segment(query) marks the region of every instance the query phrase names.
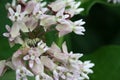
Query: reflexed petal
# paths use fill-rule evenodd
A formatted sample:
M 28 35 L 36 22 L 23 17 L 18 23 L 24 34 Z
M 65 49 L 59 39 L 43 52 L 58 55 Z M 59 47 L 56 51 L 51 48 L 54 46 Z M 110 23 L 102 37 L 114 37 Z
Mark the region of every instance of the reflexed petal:
M 33 14 L 33 15 L 37 15 L 35 14 L 40 11 L 40 4 L 39 3 L 34 7 Z
M 62 9 L 63 8 L 65 8 L 66 4 L 65 6 L 65 1 L 61 0 L 57 0 L 59 1 L 54 2 L 49 5 L 48 5 L 52 10 L 56 12 Z
M 16 37 L 14 41 L 16 41 L 14 42 L 22 45 L 24 43 L 22 39 L 20 37 Z
M 41 63 L 42 61 L 44 65 L 51 70 L 53 70 L 56 66 L 56 64 L 49 58 L 47 57 L 49 56 L 41 56 Z
M 18 5 L 16 8 L 16 12 L 19 13 L 21 13 L 21 5 Z
M 0 76 L 4 73 L 6 60 L 1 60 L 0 63 Z
M 57 44 L 53 42 L 50 49 L 48 50 L 52 53 L 61 53 L 61 49 L 56 45 Z
M 66 43 L 65 41 L 62 45 L 62 47 L 63 53 L 64 53 L 68 54 L 67 45 L 66 47 Z
M 21 30 L 21 31 L 25 32 L 29 32 L 28 28 L 26 26 L 23 22 L 21 22 L 17 24 L 21 26 L 19 26 Z
M 73 31 L 77 34 L 80 35 L 84 35 L 83 31 L 84 32 L 85 32 L 85 28 L 83 27 L 77 26 L 79 27 L 75 27 Z
M 84 8 L 79 8 L 75 10 L 75 14 L 80 14 L 83 10 L 84 12 Z
M 8 9 L 11 16 L 13 16 L 15 13 L 11 7 Z
M 65 10 L 65 8 L 61 9 L 56 15 L 58 17 L 62 17 Z
M 83 73 L 81 73 L 81 74 L 84 78 L 89 80 L 89 78 L 87 74 Z
M 42 63 L 41 64 L 41 60 L 39 64 L 37 64 L 35 63 L 31 69 L 32 71 L 35 75 L 39 75 L 44 72 L 44 67 Z
M 80 6 L 81 2 L 77 2 L 74 6 L 76 10 L 79 6 Z
M 81 19 L 79 20 L 74 22 L 75 25 L 78 26 L 84 25 L 86 23 Z
M 45 17 L 41 19 L 40 25 L 45 27 L 44 28 L 46 31 L 49 27 L 50 26 L 57 23 L 56 21 L 56 17 L 54 16 L 46 15 Z
M 15 22 L 12 27 L 10 33 L 12 38 L 13 37 L 14 38 L 18 36 L 19 34 L 20 36 L 19 30 L 20 32 L 20 27 L 21 25 L 17 22 Z
M 14 66 L 16 69 L 20 67 L 20 66 L 24 66 L 24 65 L 20 57 L 22 55 L 22 51 L 20 50 L 19 50 L 15 52 L 12 57 L 12 62 Z
M 36 58 L 35 61 L 37 64 L 40 64 L 41 62 L 39 58 Z
M 34 1 L 29 1 L 27 4 L 26 9 L 25 7 L 25 11 L 28 11 L 26 12 L 31 13 L 34 9 L 35 4 L 36 6 L 36 2 Z

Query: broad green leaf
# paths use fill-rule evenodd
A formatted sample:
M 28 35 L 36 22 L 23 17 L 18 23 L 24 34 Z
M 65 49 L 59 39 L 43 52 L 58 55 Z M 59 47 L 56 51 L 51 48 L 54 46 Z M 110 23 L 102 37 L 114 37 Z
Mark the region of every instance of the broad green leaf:
M 115 45 L 111 46 L 106 46 L 101 48 L 97 50 L 92 54 L 86 55 L 84 55 L 83 60 L 91 60 L 94 64 L 95 62 L 95 65 L 93 69 L 94 73 L 92 74 L 90 78 L 92 79 L 90 80 L 120 80 L 120 75 L 119 77 L 120 69 L 120 46 L 116 46 Z

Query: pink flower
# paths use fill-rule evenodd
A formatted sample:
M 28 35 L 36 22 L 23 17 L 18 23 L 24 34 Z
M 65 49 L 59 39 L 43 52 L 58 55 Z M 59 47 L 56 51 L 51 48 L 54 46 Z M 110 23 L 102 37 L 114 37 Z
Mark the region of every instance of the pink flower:
M 63 36 L 73 31 L 74 32 L 79 35 L 83 35 L 85 33 L 82 33 L 86 31 L 85 30 L 83 26 L 82 25 L 86 23 L 83 21 L 81 20 L 83 19 L 73 22 L 69 20 L 61 22 L 61 23 L 56 26 L 56 28 L 59 32 L 59 37 Z
M 35 75 L 23 66 L 22 66 L 20 67 L 16 70 L 16 80 L 28 80 L 27 77 L 28 76 L 32 76 L 33 77 Z
M 23 40 L 20 38 L 20 34 L 19 33 L 14 37 L 12 36 L 10 32 L 11 32 L 11 30 L 10 26 L 6 25 L 6 28 L 8 32 L 4 33 L 3 36 L 8 37 L 9 43 L 11 47 L 13 47 L 15 43 L 23 44 Z
M 25 16 L 27 13 L 26 11 L 22 12 L 21 9 L 21 5 L 18 5 L 16 8 L 16 12 L 11 8 L 10 7 L 8 8 L 10 15 L 9 14 L 9 19 L 13 21 L 13 22 L 18 21 L 22 21 Z
M 38 48 L 31 48 L 28 52 L 28 54 L 23 57 L 23 60 L 28 60 L 29 62 L 29 67 L 32 68 L 35 63 L 37 64 L 41 63 L 40 62 L 39 56 L 41 55 Z

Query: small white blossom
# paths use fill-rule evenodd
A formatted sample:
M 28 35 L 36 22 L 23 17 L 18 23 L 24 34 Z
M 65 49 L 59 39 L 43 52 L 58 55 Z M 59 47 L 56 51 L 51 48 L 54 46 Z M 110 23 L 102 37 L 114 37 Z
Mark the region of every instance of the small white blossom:
M 41 55 L 38 49 L 36 48 L 31 48 L 28 52 L 28 54 L 22 58 L 24 59 L 22 60 L 29 60 L 29 67 L 31 67 L 32 68 L 35 63 L 39 64 L 40 62 L 39 56 Z
M 27 13 L 28 12 L 21 12 L 21 5 L 18 5 L 16 8 L 16 12 L 10 7 L 8 8 L 10 15 L 9 14 L 9 19 L 13 21 L 22 21 L 25 16 Z
M 74 22 L 70 21 L 64 21 L 57 25 L 56 28 L 59 32 L 59 37 L 63 36 L 73 31 L 74 32 L 79 35 L 83 35 L 85 33 L 82 33 L 86 31 L 85 30 L 83 26 L 81 26 L 85 24 L 84 20 L 83 22 L 82 19 Z
M 27 77 L 28 76 L 33 76 L 35 75 L 23 66 L 21 67 L 19 67 L 16 71 L 16 80 L 28 80 Z
M 13 47 L 15 43 L 23 44 L 23 40 L 20 38 L 20 34 L 18 33 L 14 38 L 11 34 L 11 30 L 12 31 L 10 26 L 6 25 L 6 28 L 8 32 L 4 33 L 3 32 L 3 36 L 7 37 L 9 41 L 10 46 Z

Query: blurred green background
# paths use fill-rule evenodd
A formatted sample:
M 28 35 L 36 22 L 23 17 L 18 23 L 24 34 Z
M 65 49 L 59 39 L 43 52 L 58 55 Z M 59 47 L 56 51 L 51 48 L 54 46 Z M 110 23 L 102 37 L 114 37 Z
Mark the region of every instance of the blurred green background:
M 83 62 L 85 60 L 91 60 L 94 64 L 95 62 L 95 67 L 93 68 L 94 72 L 95 73 L 90 75 L 90 80 L 120 80 L 120 4 L 117 4 L 107 3 L 107 0 L 81 0 L 82 2 L 81 8 L 82 6 L 86 10 L 79 15 L 75 16 L 72 20 L 74 20 L 82 18 L 86 23 L 84 26 L 86 30 L 85 35 L 83 36 L 76 35 L 73 33 L 69 34 L 65 36 L 64 41 L 65 39 L 70 50 L 74 50 L 72 51 L 77 52 L 84 53 L 84 57 L 82 58 Z M 16 46 L 12 48 L 9 47 L 8 40 L 2 36 L 3 32 L 6 32 L 5 27 L 6 23 L 7 24 L 11 25 L 11 23 L 7 17 L 7 12 L 5 8 L 5 5 L 8 1 L 11 2 L 11 0 L 0 0 L 0 60 L 9 58 L 13 53 L 14 52 L 17 50 L 18 46 Z M 14 73 L 12 72 L 8 72 L 2 77 L 0 77 L 0 80 L 15 80 Z M 48 46 L 49 45 L 55 40 L 58 41 L 58 40 L 54 34 L 54 32 L 53 32 L 46 34 L 48 42 Z M 46 0 L 46 1 L 50 2 L 54 0 Z M 53 37 L 50 36 L 52 35 Z M 80 0 L 76 0 L 78 1 Z

